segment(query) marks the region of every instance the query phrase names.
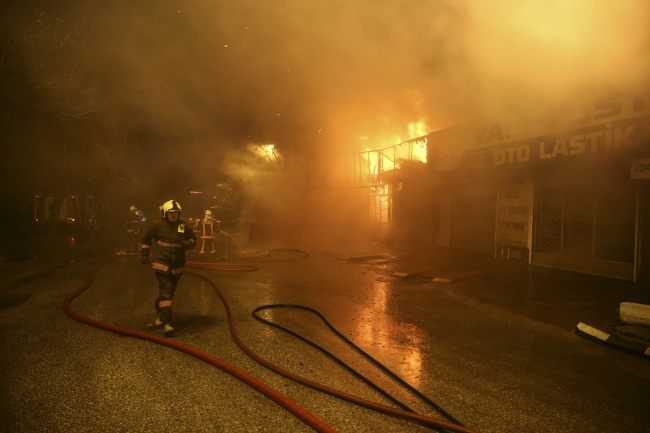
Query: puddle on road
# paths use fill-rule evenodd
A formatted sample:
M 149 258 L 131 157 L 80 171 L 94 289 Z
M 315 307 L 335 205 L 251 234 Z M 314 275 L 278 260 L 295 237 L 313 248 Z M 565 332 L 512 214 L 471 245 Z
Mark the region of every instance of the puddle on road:
M 355 344 L 364 350 L 385 361 L 392 361 L 392 369 L 399 376 L 415 387 L 421 386 L 424 357 L 421 349 L 428 337 L 424 331 L 415 325 L 397 321 L 386 313 L 390 295 L 389 283 L 375 282 L 372 293 L 367 303 L 356 310 L 351 322 L 335 314 L 325 318 L 334 325 L 342 319 L 348 323 L 346 329 L 337 329 Z M 375 367 L 365 361 L 359 362 L 360 358 L 353 350 L 334 335 L 317 317 L 306 311 L 289 309 L 273 309 L 260 312 L 260 317 L 295 332 L 334 353 L 339 359 L 364 371 L 375 371 Z

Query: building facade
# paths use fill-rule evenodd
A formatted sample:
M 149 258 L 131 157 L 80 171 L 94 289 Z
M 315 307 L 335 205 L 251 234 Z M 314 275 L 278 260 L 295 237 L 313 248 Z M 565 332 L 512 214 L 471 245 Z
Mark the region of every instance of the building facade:
M 470 122 L 432 133 L 427 136 L 429 180 L 431 186 L 431 240 L 437 245 L 527 261 L 533 264 L 634 281 L 650 279 L 650 186 L 646 177 L 650 177 L 650 149 L 650 100 L 645 95 L 599 100 L 583 111 L 577 120 L 554 124 Z

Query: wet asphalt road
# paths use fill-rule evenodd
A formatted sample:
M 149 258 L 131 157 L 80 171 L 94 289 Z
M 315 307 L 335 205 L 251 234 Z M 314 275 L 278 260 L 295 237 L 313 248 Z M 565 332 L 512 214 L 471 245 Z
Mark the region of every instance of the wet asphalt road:
M 291 303 L 315 308 L 345 335 L 468 426 L 483 432 L 646 432 L 650 423 L 650 362 L 588 341 L 574 334 L 563 311 L 581 308 L 588 315 L 595 311 L 583 297 L 555 307 L 553 301 L 535 297 L 546 310 L 523 308 L 517 302 L 520 291 L 541 293 L 556 280 L 589 286 L 591 280 L 616 289 L 618 282 L 554 271 L 548 280 L 540 277 L 551 271 L 514 273 L 502 270 L 450 285 L 404 280 L 388 276 L 403 263 L 378 266 L 347 263 L 311 250 L 309 259 L 260 263 L 260 271 L 235 274 L 198 271 L 213 278 L 228 298 L 241 339 L 256 353 L 288 370 L 327 385 L 383 404 L 391 404 L 313 348 L 251 318 L 253 308 L 270 303 Z M 260 432 L 313 431 L 279 406 L 229 375 L 190 356 L 165 347 L 100 330 L 72 320 L 62 311 L 62 299 L 85 281 L 102 253 L 95 253 L 20 284 L 4 284 L 0 326 L 0 430 L 10 432 L 62 431 L 69 432 L 201 431 L 210 432 Z M 288 381 L 253 362 L 231 340 L 222 303 L 208 285 L 191 275 L 182 276 L 174 301 L 175 339 L 225 360 L 285 394 L 341 432 L 404 432 L 431 431 L 422 427 L 359 408 Z M 111 260 L 99 270 L 93 285 L 71 304 L 76 311 L 98 320 L 146 332 L 159 333 L 151 325 L 154 318 L 153 304 L 157 291 L 154 273 L 134 256 Z M 323 325 L 306 312 L 272 310 L 261 314 L 314 339 L 421 413 L 435 413 L 390 381 L 333 337 Z

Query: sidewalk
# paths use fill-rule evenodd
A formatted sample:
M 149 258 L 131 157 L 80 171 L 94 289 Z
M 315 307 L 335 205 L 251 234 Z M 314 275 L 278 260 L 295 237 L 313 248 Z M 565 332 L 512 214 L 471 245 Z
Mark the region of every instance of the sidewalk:
M 412 283 L 445 291 L 454 298 L 470 303 L 475 302 L 489 304 L 527 317 L 534 320 L 560 327 L 568 331 L 573 330 L 580 321 L 601 328 L 620 324 L 617 311 L 621 302 L 650 303 L 650 286 L 646 283 L 633 283 L 614 279 L 531 265 L 522 262 L 508 261 L 481 254 L 445 248 L 388 249 L 376 246 L 360 251 L 336 251 L 341 257 L 368 256 L 381 254 L 406 260 L 376 264 L 377 260 L 362 260 L 358 261 L 380 269 L 387 281 L 399 280 L 392 273 L 414 269 L 438 268 L 426 274 L 426 279 L 408 278 Z M 465 270 L 468 276 L 476 271 L 482 274 L 448 284 L 432 282 L 433 277 L 453 274 L 462 275 Z

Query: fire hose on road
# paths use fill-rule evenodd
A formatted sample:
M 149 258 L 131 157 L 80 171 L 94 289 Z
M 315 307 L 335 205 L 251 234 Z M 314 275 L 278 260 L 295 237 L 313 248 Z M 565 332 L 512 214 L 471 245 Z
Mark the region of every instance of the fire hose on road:
M 460 422 L 434 402 L 370 355 L 353 343 L 342 334 L 327 321 L 325 317 L 316 310 L 305 306 L 288 304 L 271 304 L 258 307 L 252 312 L 253 317 L 264 324 L 274 327 L 299 339 L 323 353 L 342 367 L 405 411 L 415 413 L 415 411 L 394 397 L 357 371 L 331 353 L 312 341 L 295 332 L 261 317 L 257 313 L 265 310 L 274 309 L 293 309 L 306 311 L 316 316 L 339 338 L 355 351 L 378 368 L 385 374 L 398 383 L 433 409 L 455 424 L 462 426 Z M 354 402 L 346 395 L 343 399 Z M 364 401 L 363 406 L 373 409 L 373 407 L 367 406 Z M 300 377 L 299 382 L 305 378 Z
M 245 383 L 269 398 L 318 432 L 336 432 L 336 430 L 292 400 L 255 378 L 220 359 L 192 347 L 167 338 L 106 323 L 84 316 L 72 310 L 70 306 L 71 301 L 88 288 L 92 283 L 99 268 L 107 261 L 125 255 L 121 254 L 105 258 L 94 268 L 86 282 L 65 298 L 63 305 L 64 310 L 70 317 L 83 323 L 113 332 L 157 343 L 191 355 L 216 367 Z M 205 281 L 213 288 L 223 303 L 226 311 L 231 334 L 237 345 L 250 357 L 267 368 L 285 377 L 325 393 L 376 411 L 418 423 L 437 430 L 441 429 L 461 433 L 478 433 L 457 423 L 448 422 L 409 411 L 398 409 L 368 401 L 325 386 L 289 372 L 263 359 L 247 347 L 239 337 L 236 331 L 229 304 L 224 296 L 212 280 L 198 273 L 187 271 L 187 273 Z M 253 271 L 259 268 L 253 264 L 187 262 L 188 266 L 220 271 Z M 279 306 L 265 306 L 257 308 L 254 313 L 265 308 L 275 308 Z M 444 415 L 453 420 L 446 412 L 442 411 Z M 441 409 L 434 404 L 434 408 Z

